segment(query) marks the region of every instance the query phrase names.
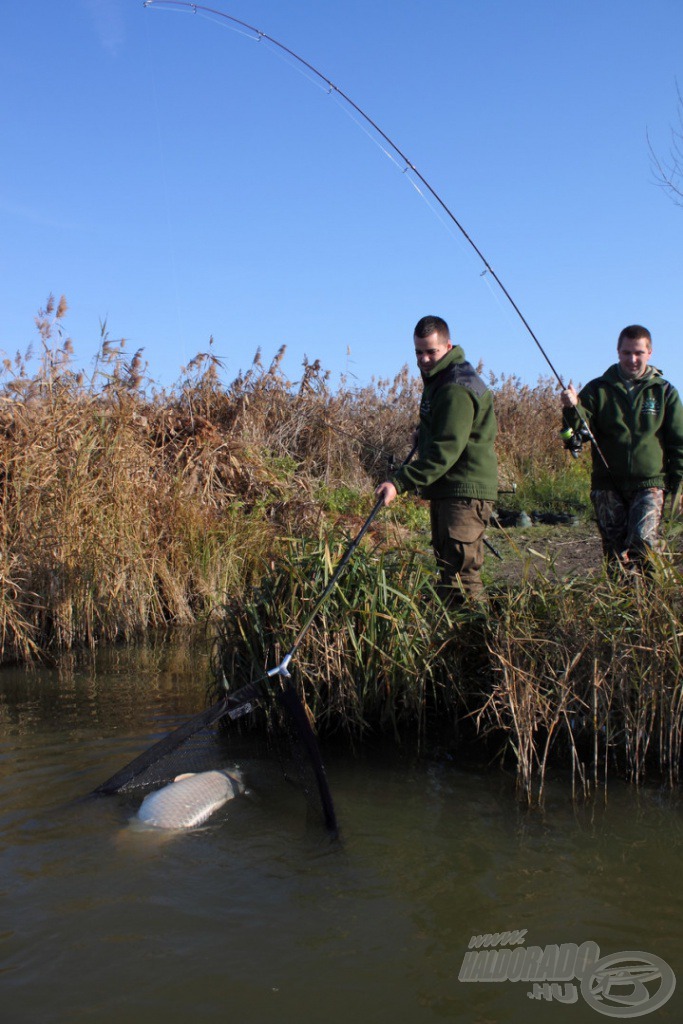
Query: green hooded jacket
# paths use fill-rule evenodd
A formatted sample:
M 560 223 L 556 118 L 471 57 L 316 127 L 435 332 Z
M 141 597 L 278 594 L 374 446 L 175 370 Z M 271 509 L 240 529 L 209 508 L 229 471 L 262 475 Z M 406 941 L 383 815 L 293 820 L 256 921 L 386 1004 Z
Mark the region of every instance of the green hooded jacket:
M 497 496 L 497 461 L 493 445 L 497 428 L 491 392 L 467 361 L 461 346 L 454 346 L 432 369 L 423 373 L 424 388 L 421 400 L 418 457 L 410 464 L 399 469 L 391 478 L 398 492 L 418 490 L 424 498 L 435 499 L 459 497 L 494 501 Z
M 593 433 L 609 467 L 608 471 L 599 455 L 592 449 L 592 486 L 593 490 L 616 489 L 626 494 L 650 487 L 676 491 L 683 478 L 683 406 L 675 388 L 653 366 L 645 378 L 629 388 L 619 373 L 618 364 L 613 364 L 602 376 L 589 382 L 579 393 L 579 409 Z M 564 423 L 576 430 L 581 426 L 577 410 L 564 410 Z

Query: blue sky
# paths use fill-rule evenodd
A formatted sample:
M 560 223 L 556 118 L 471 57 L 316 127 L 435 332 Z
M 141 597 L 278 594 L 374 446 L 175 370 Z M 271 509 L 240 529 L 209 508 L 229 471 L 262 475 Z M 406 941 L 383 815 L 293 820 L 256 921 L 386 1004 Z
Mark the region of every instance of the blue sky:
M 360 384 L 396 373 L 412 356 L 412 327 L 425 312 L 443 315 L 472 361 L 531 382 L 550 371 L 536 347 L 466 242 L 454 235 L 340 103 L 267 45 L 231 30 L 224 20 L 137 0 L 27 0 L 4 6 L 0 36 L 3 156 L 0 167 L 0 347 L 11 356 L 36 339 L 33 318 L 50 293 L 66 295 L 70 309 L 65 325 L 75 345 L 75 364 L 87 369 L 98 347 L 100 321 L 133 352 L 142 346 L 152 378 L 170 385 L 211 336 L 230 380 L 260 346 L 266 361 L 286 344 L 285 370 L 296 379 L 303 355 Z M 563 378 L 584 382 L 613 362 L 617 333 L 626 323 L 641 322 L 654 333 L 655 364 L 683 388 L 682 211 L 654 184 L 645 134 L 664 155 L 676 114 L 676 79 L 683 81 L 683 4 L 678 0 L 517 0 L 213 0 L 210 5 L 262 29 L 313 64 L 354 100 L 400 147 L 460 220 L 515 299 Z

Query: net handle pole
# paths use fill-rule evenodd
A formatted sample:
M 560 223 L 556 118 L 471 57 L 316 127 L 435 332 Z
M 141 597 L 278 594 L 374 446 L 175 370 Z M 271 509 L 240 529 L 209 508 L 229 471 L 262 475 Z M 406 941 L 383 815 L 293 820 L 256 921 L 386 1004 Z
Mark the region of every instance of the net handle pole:
M 258 679 L 246 685 L 239 690 L 222 698 L 207 710 L 193 717 L 153 745 L 104 783 L 97 787 L 91 795 L 104 795 L 117 792 L 151 764 L 175 750 L 186 739 L 199 729 L 208 727 L 227 714 L 232 720 L 250 712 L 261 700 L 261 691 L 266 681 L 279 675 L 283 683 L 283 689 L 291 685 L 288 667 L 295 653 L 312 624 L 320 608 L 337 582 L 343 570 L 384 502 L 381 498 L 376 503 L 361 529 L 349 546 L 324 591 L 317 600 L 309 617 L 299 632 L 292 647 L 279 664 Z M 417 448 L 416 444 L 401 465 L 406 465 L 412 458 Z
M 268 676 L 281 675 L 288 676 L 287 667 L 313 623 L 320 609 L 327 598 L 336 585 L 342 573 L 377 514 L 386 502 L 382 496 L 376 503 L 355 538 L 351 541 L 326 587 L 316 601 L 312 611 L 297 635 L 291 648 L 280 664 L 268 672 Z M 401 464 L 401 468 L 408 464 L 416 453 L 418 445 L 417 441 Z
M 277 676 L 279 676 L 285 679 L 290 679 L 291 675 L 287 669 L 292 657 L 292 652 L 289 652 L 283 659 L 280 664 L 267 671 L 266 676 L 270 678 Z

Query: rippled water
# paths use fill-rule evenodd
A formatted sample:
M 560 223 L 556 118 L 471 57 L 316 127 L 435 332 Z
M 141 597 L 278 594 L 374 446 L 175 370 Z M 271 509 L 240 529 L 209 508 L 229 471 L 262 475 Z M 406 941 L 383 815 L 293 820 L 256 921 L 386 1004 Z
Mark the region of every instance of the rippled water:
M 31 1022 L 145 1024 L 235 1020 L 242 1024 L 440 1022 L 599 1021 L 603 1015 L 580 995 L 569 1005 L 540 997 L 530 981 L 463 982 L 458 977 L 472 935 L 525 929 L 524 946 L 596 942 L 602 956 L 635 949 L 662 958 L 682 980 L 673 996 L 644 1020 L 679 1021 L 683 1018 L 683 900 L 680 887 L 683 835 L 680 798 L 658 790 L 634 791 L 614 782 L 607 802 L 573 808 L 565 782 L 552 783 L 544 812 L 520 809 L 508 776 L 462 770 L 455 764 L 334 755 L 327 764 L 343 835 L 334 844 L 307 818 L 305 801 L 256 758 L 246 761 L 253 796 L 228 803 L 204 829 L 171 837 L 133 831 L 128 823 L 140 799 L 115 797 L 83 802 L 78 799 L 175 724 L 204 706 L 205 662 L 189 651 L 162 645 L 155 650 L 108 652 L 75 674 L 0 672 L 0 1018 L 4 1024 Z

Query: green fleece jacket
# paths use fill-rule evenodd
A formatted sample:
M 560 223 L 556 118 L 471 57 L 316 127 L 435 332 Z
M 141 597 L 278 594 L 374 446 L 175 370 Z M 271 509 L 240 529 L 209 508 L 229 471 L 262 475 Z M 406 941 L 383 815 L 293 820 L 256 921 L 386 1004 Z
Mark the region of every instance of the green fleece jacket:
M 416 489 L 426 499 L 462 497 L 495 500 L 497 496 L 497 461 L 494 449 L 496 425 L 492 394 L 467 361 L 461 346 L 455 346 L 430 370 L 423 373 L 424 388 L 421 400 L 418 457 L 410 464 L 399 469 L 392 478 L 398 493 Z
M 675 491 L 683 478 L 683 406 L 675 388 L 652 366 L 644 379 L 629 387 L 619 374 L 618 364 L 613 364 L 602 376 L 589 382 L 579 393 L 579 409 L 594 434 L 609 467 L 609 472 L 593 448 L 592 455 L 592 489 L 618 489 L 626 494 L 650 487 L 657 487 Z M 563 411 L 565 424 L 578 430 L 581 424 L 575 409 Z

